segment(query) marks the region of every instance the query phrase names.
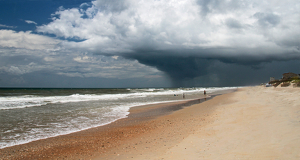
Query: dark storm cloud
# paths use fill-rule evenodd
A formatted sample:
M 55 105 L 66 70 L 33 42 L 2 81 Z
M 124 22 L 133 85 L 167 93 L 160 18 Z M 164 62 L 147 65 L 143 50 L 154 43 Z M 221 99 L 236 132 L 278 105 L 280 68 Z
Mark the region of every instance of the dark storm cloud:
M 300 72 L 299 68 L 297 67 L 300 62 L 299 60 L 290 61 L 288 57 L 286 60 L 283 54 L 282 57 L 275 57 L 271 56 L 262 58 L 249 56 L 234 56 L 230 57 L 224 56 L 225 57 L 215 56 L 200 56 L 189 54 L 178 54 L 178 52 L 184 53 L 188 53 L 188 50 L 172 51 L 143 51 L 139 50 L 134 54 L 128 54 L 124 55 L 125 58 L 138 60 L 139 62 L 148 66 L 156 67 L 157 69 L 166 73 L 172 79 L 173 86 L 178 87 L 183 86 L 187 87 L 194 86 L 223 86 L 246 85 L 252 85 L 262 83 L 268 81 L 269 77 L 278 75 L 278 73 L 291 72 Z M 198 52 L 214 53 L 214 50 L 197 51 Z M 280 67 L 284 65 L 284 68 Z
M 56 51 L 43 57 L 47 63 L 55 64 L 57 74 L 72 77 L 104 77 L 115 78 L 131 76 L 135 78 L 150 75 L 160 76 L 157 70 L 161 71 L 171 78 L 174 86 L 232 85 L 236 84 L 241 85 L 250 84 L 252 78 L 259 82 L 277 72 L 300 72 L 296 65 L 300 58 L 300 30 L 300 12 L 295 1 L 291 0 L 284 1 L 250 0 L 196 0 L 188 1 L 182 0 L 174 1 L 170 0 L 158 1 L 126 1 L 116 0 L 112 1 L 96 0 L 88 4 L 83 4 L 76 8 L 59 9 L 50 23 L 37 27 L 37 32 L 54 35 L 65 38 L 65 41 L 60 41 Z M 7 66 L 4 70 L 20 74 L 26 71 L 19 69 L 23 66 L 11 65 L 11 69 Z M 21 47 L 28 46 L 2 40 L 0 45 L 7 46 L 17 46 Z M 16 37 L 22 33 L 3 32 L 3 34 L 10 34 Z M 66 41 L 75 37 L 82 41 Z M 293 61 L 293 67 L 285 65 Z M 23 36 L 33 36 L 30 32 Z M 25 43 L 19 38 L 20 43 Z M 105 55 L 109 60 L 105 60 Z
M 218 78 L 222 80 L 215 84 L 219 84 L 222 86 L 229 86 L 240 85 L 238 86 L 247 85 L 255 85 L 268 82 L 270 77 L 276 77 L 274 78 L 279 79 L 281 78 L 283 73 L 290 72 L 299 73 L 299 70 L 300 71 L 298 67 L 300 62 L 299 60 L 291 60 L 287 61 L 279 61 L 263 62 L 259 65 L 261 65 L 261 69 L 254 69 L 248 66 L 235 64 L 229 64 L 220 62 L 216 63 L 213 67 L 209 69 L 211 73 L 212 72 L 218 74 Z
M 186 57 L 169 55 L 165 54 L 162 54 L 162 52 L 154 53 L 145 52 L 144 51 L 145 55 L 141 54 L 134 54 L 130 55 L 130 54 L 124 56 L 124 57 L 137 60 L 141 63 L 146 65 L 155 67 L 160 70 L 166 73 L 173 79 L 178 81 L 197 77 L 198 76 L 206 75 L 207 73 L 207 66 L 208 68 L 212 60 L 206 59 L 204 59 L 190 56 Z
M 166 73 L 171 78 L 173 87 L 209 86 L 232 86 L 255 85 L 269 81 L 269 77 L 276 77 L 277 79 L 281 78 L 281 74 L 287 72 L 293 72 L 298 73 L 300 60 L 286 60 L 283 58 L 275 58 L 269 57 L 265 59 L 255 60 L 250 57 L 246 58 L 242 56 L 239 60 L 237 57 L 226 58 L 214 57 L 205 57 L 174 55 L 167 53 L 164 51 L 159 52 L 139 51 L 139 54 L 128 54 L 124 57 L 137 60 L 141 63 L 146 65 L 155 67 Z

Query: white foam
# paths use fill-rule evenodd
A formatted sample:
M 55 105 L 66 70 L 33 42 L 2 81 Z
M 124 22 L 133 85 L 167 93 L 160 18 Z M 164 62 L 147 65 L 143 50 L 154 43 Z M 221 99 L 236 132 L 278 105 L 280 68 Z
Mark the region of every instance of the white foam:
M 2 137 L 2 139 L 0 142 L 0 149 L 12 146 L 23 144 L 42 139 L 64 135 L 84 130 L 96 127 L 105 125 L 113 122 L 117 120 L 122 118 L 126 118 L 129 113 L 128 111 L 130 107 L 118 107 L 114 108 L 112 112 L 107 112 L 106 115 L 100 116 L 99 115 L 99 119 L 89 119 L 91 118 L 85 116 L 81 116 L 61 122 L 57 123 L 50 123 L 41 127 L 37 128 L 33 128 L 28 132 L 19 134 L 15 134 L 10 136 Z M 5 133 L 14 132 L 10 130 Z
M 103 100 L 107 100 L 124 99 L 129 98 L 144 97 L 152 95 L 169 95 L 186 93 L 199 92 L 205 90 L 209 93 L 220 90 L 234 89 L 238 87 L 221 87 L 219 88 L 190 88 L 173 90 L 157 89 L 149 88 L 151 89 L 136 89 L 138 92 L 126 94 L 106 94 L 102 95 L 88 94 L 80 95 L 82 94 L 75 94 L 68 96 L 45 96 L 47 97 L 39 96 L 35 96 L 27 95 L 23 96 L 5 97 L 0 97 L 0 109 L 14 109 L 30 107 L 35 107 L 45 105 L 51 103 L 60 103 L 79 102 L 84 101 Z
M 3 138 L 0 142 L 0 148 L 3 148 L 26 143 L 37 140 L 42 139 L 63 135 L 84 130 L 91 128 L 105 125 L 113 122 L 117 120 L 122 118 L 126 118 L 129 113 L 129 109 L 132 107 L 137 106 L 152 104 L 164 103 L 178 101 L 183 101 L 182 99 L 180 100 L 173 100 L 154 102 L 135 102 L 131 103 L 127 102 L 125 106 L 123 102 L 122 105 L 114 104 L 109 104 L 109 106 L 100 109 L 104 110 L 89 110 L 85 117 L 80 115 L 73 117 L 64 117 L 67 119 L 62 119 L 58 122 L 52 122 L 48 124 L 44 124 L 37 128 L 33 128 L 27 133 L 17 135 L 17 134 L 10 137 Z M 37 96 L 5 97 L 0 97 L 0 109 L 9 109 L 29 107 L 38 106 L 44 105 L 50 103 L 64 103 L 85 101 L 100 100 L 109 100 L 124 99 L 124 100 L 132 98 L 152 96 L 153 95 L 170 95 L 186 93 L 200 92 L 202 93 L 204 89 L 208 92 L 212 93 L 220 90 L 235 89 L 238 87 L 223 87 L 221 88 L 193 88 L 167 89 L 140 91 L 142 90 L 130 89 L 135 93 L 123 94 L 107 94 L 103 95 L 87 94 L 83 95 L 79 94 L 75 94 L 68 96 L 49 96 L 47 97 Z M 94 119 L 87 115 L 89 115 L 94 115 Z M 14 132 L 9 130 L 6 133 Z M 5 139 L 10 139 L 9 141 L 5 141 Z

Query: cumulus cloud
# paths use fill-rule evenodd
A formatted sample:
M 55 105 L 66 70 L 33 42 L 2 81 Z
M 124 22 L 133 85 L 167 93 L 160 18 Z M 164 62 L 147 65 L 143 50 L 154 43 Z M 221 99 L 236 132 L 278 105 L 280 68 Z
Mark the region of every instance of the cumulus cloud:
M 99 55 L 95 56 L 91 53 L 85 52 L 77 49 L 67 48 L 63 44 L 68 42 L 42 35 L 34 34 L 30 31 L 26 32 L 18 32 L 10 30 L 0 30 L 0 72 L 14 76 L 21 76 L 30 74 L 34 74 L 38 72 L 46 75 L 49 74 L 54 74 L 72 77 L 80 77 L 89 78 L 93 77 L 104 78 L 128 78 L 143 77 L 149 74 L 158 75 L 162 73 L 154 68 L 148 67 L 139 63 L 135 60 L 131 61 L 117 56 L 103 56 Z M 131 74 L 133 72 L 136 74 Z
M 3 73 L 7 73 L 11 75 L 22 75 L 42 70 L 47 70 L 54 67 L 50 65 L 46 65 L 42 59 L 44 57 L 57 54 L 61 50 L 59 44 L 61 41 L 56 39 L 41 35 L 34 34 L 29 31 L 25 32 L 18 32 L 11 30 L 0 30 L 0 71 Z
M 12 74 L 20 75 L 25 73 L 23 72 L 25 71 L 21 71 L 18 67 L 12 66 L 7 70 L 7 71 Z
M 33 50 L 38 49 L 36 50 L 53 49 L 62 41 L 45 36 L 34 34 L 33 34 L 29 31 L 25 32 L 19 31 L 21 32 L 17 32 L 12 30 L 0 30 L 0 47 L 21 48 Z
M 83 5 L 79 8 L 61 9 L 54 14 L 52 22 L 38 27 L 37 31 L 42 33 L 53 34 L 59 37 L 81 40 L 82 41 L 65 41 L 61 44 L 68 49 L 75 49 L 101 55 L 118 56 L 137 61 L 143 64 L 154 67 L 166 73 L 173 79 L 191 79 L 207 75 L 211 69 L 218 63 L 224 63 L 232 67 L 245 66 L 254 69 L 259 69 L 266 63 L 274 61 L 286 61 L 300 59 L 299 41 L 300 33 L 300 14 L 299 1 L 290 0 L 286 1 L 236 0 L 221 1 L 217 0 L 194 0 L 190 1 L 180 0 L 151 1 L 139 0 L 109 1 L 97 0 L 92 2 L 90 6 Z M 85 58 L 75 60 L 85 62 Z
M 99 52 L 114 54 L 119 51 L 120 53 L 135 52 L 139 49 L 155 48 L 155 50 L 166 50 L 175 48 L 196 50 L 206 48 L 230 48 L 234 47 L 249 48 L 249 45 L 256 47 L 269 47 L 277 44 L 273 43 L 269 43 L 266 39 L 271 39 L 276 42 L 280 42 L 280 36 L 290 31 L 282 28 L 287 27 L 299 36 L 299 31 L 295 29 L 299 27 L 297 6 L 292 3 L 288 3 L 281 6 L 268 9 L 269 5 L 274 5 L 272 1 L 265 1 L 264 3 L 252 1 L 246 2 L 234 0 L 230 1 L 208 1 L 204 0 L 192 1 L 138 1 L 138 4 L 131 1 L 99 1 L 94 1 L 92 6 L 85 10 L 74 8 L 57 11 L 52 23 L 38 27 L 38 31 L 41 32 L 54 34 L 60 37 L 71 38 L 76 37 L 84 41 L 75 44 L 82 48 L 93 48 L 93 51 L 100 50 Z M 261 33 L 271 25 L 274 31 L 282 34 L 274 37 Z M 233 34 L 226 26 L 232 28 L 243 28 L 245 32 Z M 281 12 L 287 7 L 294 8 L 294 12 Z M 205 12 L 206 18 L 201 17 L 201 11 Z M 268 14 L 262 11 L 269 9 Z M 86 17 L 83 15 L 94 15 Z M 237 43 L 237 35 L 239 39 Z

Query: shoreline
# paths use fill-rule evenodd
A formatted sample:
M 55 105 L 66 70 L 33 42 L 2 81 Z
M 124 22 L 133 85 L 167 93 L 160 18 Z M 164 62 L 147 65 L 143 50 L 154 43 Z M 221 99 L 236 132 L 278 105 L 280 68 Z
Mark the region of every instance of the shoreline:
M 300 122 L 300 88 L 274 88 L 268 87 L 256 86 L 254 87 L 239 88 L 237 91 L 217 96 L 207 101 L 177 110 L 172 110 L 172 106 L 181 105 L 184 103 L 163 104 L 148 106 L 142 106 L 131 108 L 129 117 L 117 121 L 112 124 L 66 135 L 47 139 L 0 150 L 0 159 L 88 159 L 101 160 L 106 159 L 110 160 L 129 159 L 138 160 L 143 159 L 147 160 L 202 159 L 300 159 Z
M 130 127 L 135 125 L 139 125 L 144 122 L 149 121 L 158 117 L 170 114 L 175 111 L 194 104 L 200 103 L 201 99 L 195 99 L 185 100 L 174 102 L 163 103 L 146 105 L 133 107 L 129 110 L 130 113 L 127 118 L 120 119 L 106 125 L 88 129 L 64 135 L 57 136 L 39 140 L 27 143 L 0 149 L 0 159 L 5 159 L 66 159 L 64 158 L 71 159 L 79 157 L 85 158 L 88 157 L 94 157 L 100 153 L 104 153 L 111 148 L 116 147 L 117 142 L 106 144 L 102 141 L 108 141 L 105 139 L 111 139 L 109 135 L 115 135 L 115 137 L 119 137 L 119 130 L 125 127 Z M 99 138 L 99 134 L 105 137 Z M 87 135 L 91 139 L 87 141 Z M 88 144 L 94 144 L 91 148 Z M 97 142 L 91 142 L 96 139 L 97 139 Z M 62 152 L 62 147 L 66 151 Z M 211 98 L 207 96 L 207 100 Z M 70 151 L 72 147 L 74 150 Z M 135 134 L 130 136 L 136 136 Z M 76 140 L 73 138 L 76 137 Z
M 102 126 L 110 125 L 110 124 L 115 122 L 121 119 L 128 118 L 128 117 L 130 114 L 130 110 L 134 109 L 132 108 L 138 108 L 146 106 L 150 106 L 152 107 L 156 105 L 165 104 L 182 103 L 182 102 L 185 103 L 185 102 L 189 104 L 186 105 L 189 105 L 196 104 L 198 100 L 203 99 L 205 98 L 203 97 L 196 99 L 186 99 L 170 101 L 156 102 L 148 104 L 146 104 L 130 107 L 129 111 L 128 109 L 129 114 L 126 117 L 117 119 L 113 121 L 106 124 L 104 124 L 97 126 L 91 127 L 89 128 L 76 131 L 72 131 L 68 133 L 60 134 L 53 136 L 52 136 L 45 138 L 35 140 L 18 144 L 12 145 L 13 146 L 9 146 L 2 148 L 0 148 L 0 150 L 3 149 L 20 145 L 22 145 L 33 142 L 43 140 L 50 138 L 55 138 L 55 137 L 67 135 L 91 129 L 99 127 L 104 127 Z M 210 98 L 208 95 L 208 99 Z M 216 95 L 211 95 L 214 96 Z M 181 107 L 180 109 L 182 109 Z

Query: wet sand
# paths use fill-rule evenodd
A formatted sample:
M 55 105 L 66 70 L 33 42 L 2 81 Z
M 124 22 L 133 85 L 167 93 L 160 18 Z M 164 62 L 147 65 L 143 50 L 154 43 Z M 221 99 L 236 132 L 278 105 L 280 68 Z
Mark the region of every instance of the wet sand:
M 300 150 L 300 88 L 279 88 L 249 87 L 240 89 L 236 92 L 221 95 L 194 105 L 188 107 L 184 107 L 186 102 L 181 102 L 135 107 L 131 109 L 129 117 L 124 119 L 119 120 L 109 125 L 58 137 L 51 138 L 0 150 L 0 159 L 102 159 L 147 159 L 151 160 L 162 159 L 257 159 L 300 159 L 299 149 Z

